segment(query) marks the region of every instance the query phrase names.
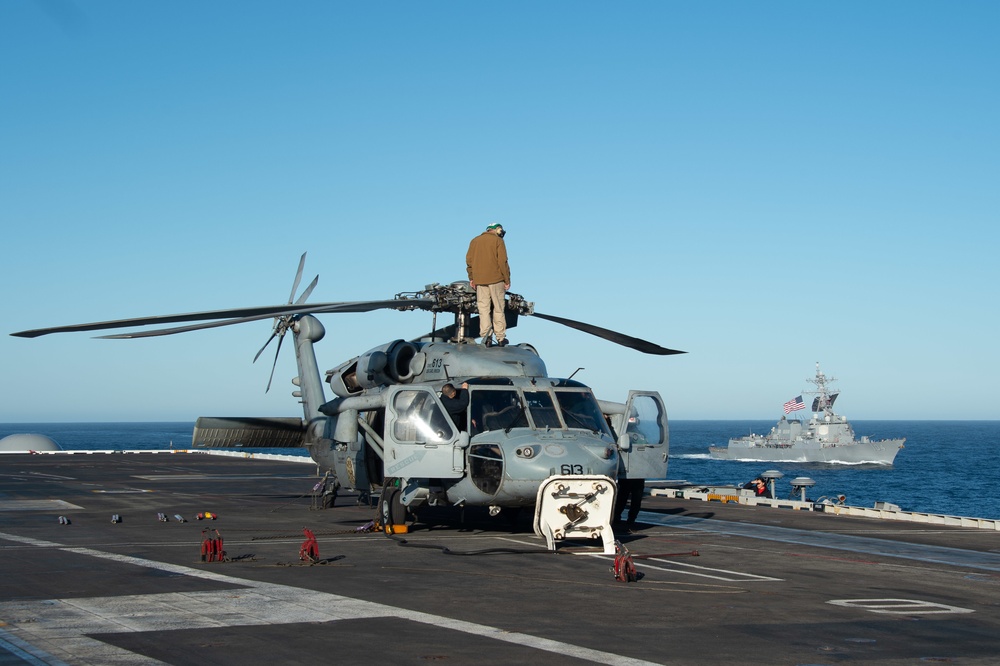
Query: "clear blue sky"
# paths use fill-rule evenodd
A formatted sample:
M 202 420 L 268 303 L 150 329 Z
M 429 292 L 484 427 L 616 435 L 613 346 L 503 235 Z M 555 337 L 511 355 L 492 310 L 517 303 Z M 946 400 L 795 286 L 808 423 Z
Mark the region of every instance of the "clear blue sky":
M 3 236 L 0 422 L 99 420 L 192 420 L 201 415 L 296 415 L 291 352 L 281 359 L 272 390 L 264 395 L 271 359 L 249 363 L 270 332 L 269 321 L 145 341 L 103 341 L 81 333 L 28 340 L 6 336 L 11 331 L 87 321 L 285 302 L 300 253 L 309 251 L 306 279 L 321 274 L 313 301 L 378 299 L 463 277 L 466 243 L 492 220 L 506 224 L 513 285 L 543 312 L 587 321 L 690 352 L 680 357 L 649 357 L 541 320 L 524 320 L 510 338 L 535 343 L 553 375 L 577 374 L 605 399 L 622 400 L 628 388 L 659 390 L 673 419 L 777 417 L 784 402 L 807 388 L 817 360 L 843 391 L 839 410 L 856 419 L 1000 419 L 997 399 L 1000 262 L 1000 2 L 382 2 L 8 1 L 0 3 L 0 226 Z M 385 341 L 428 331 L 429 314 L 388 312 L 324 317 L 329 336 L 317 347 L 324 370 Z

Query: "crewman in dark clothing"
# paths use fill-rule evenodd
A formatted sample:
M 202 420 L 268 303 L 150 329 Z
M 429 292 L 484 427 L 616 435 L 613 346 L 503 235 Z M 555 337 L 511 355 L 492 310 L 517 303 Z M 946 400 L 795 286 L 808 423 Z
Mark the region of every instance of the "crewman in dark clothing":
M 743 488 L 753 490 L 756 497 L 771 498 L 771 494 L 766 484 L 763 479 L 758 477 L 743 485 Z
M 463 383 L 460 389 L 456 389 L 451 383 L 447 383 L 442 388 L 440 400 L 456 425 L 460 431 L 467 431 L 467 418 L 466 414 L 470 399 L 467 383 Z
M 628 506 L 626 529 L 632 532 L 635 528 L 637 519 L 641 506 L 645 488 L 645 479 L 637 479 L 619 478 L 618 483 L 618 491 L 614 511 L 614 522 L 621 524 L 622 515 L 627 502 Z

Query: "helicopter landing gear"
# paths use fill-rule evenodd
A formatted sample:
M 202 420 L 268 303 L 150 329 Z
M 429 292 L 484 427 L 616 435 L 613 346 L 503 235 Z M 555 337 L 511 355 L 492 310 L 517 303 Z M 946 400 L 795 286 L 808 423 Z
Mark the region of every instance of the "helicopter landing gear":
M 401 500 L 402 492 L 397 479 L 386 479 L 380 501 L 380 517 L 383 528 L 386 534 L 395 534 L 407 532 L 406 522 L 407 508 L 403 505 Z

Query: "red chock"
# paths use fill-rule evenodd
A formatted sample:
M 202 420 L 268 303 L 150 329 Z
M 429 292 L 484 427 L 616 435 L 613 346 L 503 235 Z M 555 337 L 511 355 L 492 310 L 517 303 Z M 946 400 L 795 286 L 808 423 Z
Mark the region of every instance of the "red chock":
M 318 543 L 313 532 L 307 528 L 303 528 L 306 539 L 302 544 L 300 548 L 299 557 L 300 561 L 307 561 L 311 563 L 315 563 L 319 561 L 319 556 Z

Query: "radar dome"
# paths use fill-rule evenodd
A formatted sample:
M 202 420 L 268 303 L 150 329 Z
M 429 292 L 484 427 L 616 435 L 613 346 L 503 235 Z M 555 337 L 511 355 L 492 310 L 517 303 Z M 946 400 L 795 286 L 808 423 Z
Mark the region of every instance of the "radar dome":
M 50 438 L 46 436 L 38 434 L 13 434 L 0 439 L 0 452 L 54 451 L 62 450 L 60 446 Z

